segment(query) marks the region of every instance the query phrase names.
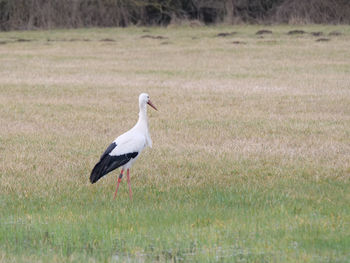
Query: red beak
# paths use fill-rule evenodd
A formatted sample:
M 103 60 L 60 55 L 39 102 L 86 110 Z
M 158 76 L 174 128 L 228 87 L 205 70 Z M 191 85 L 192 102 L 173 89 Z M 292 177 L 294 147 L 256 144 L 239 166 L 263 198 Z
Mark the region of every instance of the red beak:
M 146 103 L 149 105 L 156 110 L 158 109 L 153 105 L 151 101 L 150 100 Z

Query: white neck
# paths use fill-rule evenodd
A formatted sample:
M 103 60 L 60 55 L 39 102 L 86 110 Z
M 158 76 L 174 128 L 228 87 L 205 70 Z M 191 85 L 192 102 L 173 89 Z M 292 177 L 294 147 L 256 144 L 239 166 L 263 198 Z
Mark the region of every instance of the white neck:
M 152 147 L 152 140 L 151 140 L 148 128 L 147 108 L 147 104 L 145 103 L 140 103 L 139 106 L 140 109 L 139 114 L 139 118 L 134 128 L 144 133 L 144 134 L 146 138 L 147 145 L 150 147 Z
M 137 123 L 136 126 L 140 127 L 148 132 L 148 126 L 147 109 L 147 105 L 145 104 L 140 104 L 139 107 L 140 109 L 139 114 L 139 118 Z

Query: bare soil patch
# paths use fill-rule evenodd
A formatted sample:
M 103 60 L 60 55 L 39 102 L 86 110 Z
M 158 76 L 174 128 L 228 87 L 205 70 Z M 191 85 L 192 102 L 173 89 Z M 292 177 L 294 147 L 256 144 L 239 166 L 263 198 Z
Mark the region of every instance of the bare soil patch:
M 156 36 L 148 35 L 144 35 L 140 37 L 142 38 L 157 39 L 167 39 L 169 38 L 160 35 Z
M 15 41 L 20 42 L 30 42 L 34 40 L 29 39 L 19 38 Z
M 221 32 L 223 33 L 219 33 L 215 36 L 220 37 L 225 37 L 232 36 L 238 33 L 236 32 Z
M 317 42 L 327 42 L 331 40 L 328 38 L 320 38 L 315 41 Z
M 311 35 L 316 36 L 322 36 L 323 34 L 324 33 L 320 31 L 318 32 L 310 32 Z
M 289 35 L 298 35 L 307 33 L 303 30 L 292 30 L 287 33 Z
M 232 44 L 244 45 L 248 43 L 247 42 L 241 41 L 233 41 Z
M 330 36 L 338 36 L 342 35 L 342 33 L 338 31 L 333 31 L 328 34 Z
M 256 35 L 271 34 L 272 34 L 272 31 L 271 30 L 267 30 L 263 29 L 265 30 L 260 30 L 256 32 Z
M 103 42 L 115 42 L 115 40 L 111 38 L 104 38 L 99 41 Z
M 47 41 L 48 42 L 88 42 L 92 40 L 85 38 L 81 39 L 77 38 L 64 39 L 66 38 L 58 39 L 52 39 L 48 38 Z

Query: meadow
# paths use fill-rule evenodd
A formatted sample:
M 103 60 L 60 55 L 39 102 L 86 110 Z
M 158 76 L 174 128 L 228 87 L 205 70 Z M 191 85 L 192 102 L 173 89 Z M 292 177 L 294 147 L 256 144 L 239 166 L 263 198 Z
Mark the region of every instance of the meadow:
M 99 28 L 68 30 L 0 32 L 0 262 L 300 262 L 350 262 L 350 26 L 243 26 L 188 27 L 159 27 Z M 148 110 L 153 147 L 144 151 L 131 170 L 131 181 L 135 198 L 129 200 L 126 179 L 121 183 L 117 199 L 113 200 L 118 171 L 113 172 L 92 186 L 88 179 L 92 168 L 111 141 L 134 125 L 138 117 L 138 94 L 147 92 L 159 111 Z M 255 34 L 263 28 L 273 33 Z M 297 28 L 305 33 L 287 34 Z

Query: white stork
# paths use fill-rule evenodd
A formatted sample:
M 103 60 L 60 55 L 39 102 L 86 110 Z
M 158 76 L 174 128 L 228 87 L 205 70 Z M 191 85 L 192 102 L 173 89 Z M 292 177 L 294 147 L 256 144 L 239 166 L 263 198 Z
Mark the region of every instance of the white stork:
M 129 170 L 134 162 L 145 147 L 152 147 L 152 141 L 148 129 L 147 104 L 156 110 L 157 109 L 150 100 L 149 95 L 145 93 L 141 93 L 139 97 L 139 118 L 136 124 L 133 128 L 116 138 L 108 147 L 102 155 L 99 161 L 92 170 L 90 177 L 90 181 L 92 184 L 98 181 L 102 177 L 112 171 L 122 166 L 121 172 L 118 179 L 114 199 L 116 198 L 119 186 L 122 179 L 124 170 L 127 169 L 127 183 L 128 181 L 130 199 L 132 199 L 132 192 L 130 182 Z

